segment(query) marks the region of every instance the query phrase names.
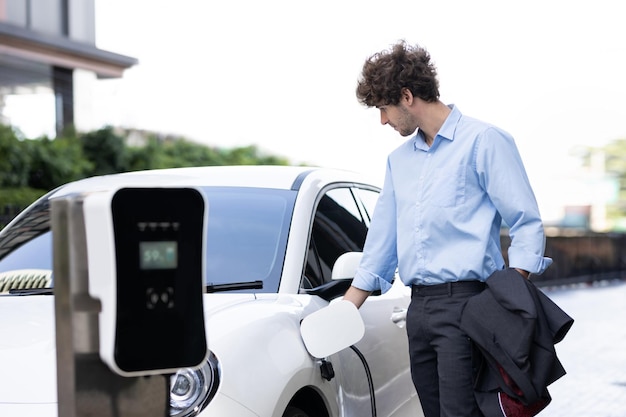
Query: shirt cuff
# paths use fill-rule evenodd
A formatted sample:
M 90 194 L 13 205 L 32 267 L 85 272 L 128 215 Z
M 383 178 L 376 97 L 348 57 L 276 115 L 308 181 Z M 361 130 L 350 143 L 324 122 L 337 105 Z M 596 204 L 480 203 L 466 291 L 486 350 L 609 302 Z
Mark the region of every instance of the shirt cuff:
M 513 268 L 517 268 L 525 270 L 533 274 L 542 274 L 553 262 L 552 258 L 546 257 L 541 257 L 537 258 L 536 256 L 528 257 L 512 257 L 510 253 L 509 267 Z
M 379 276 L 362 269 L 363 268 L 358 268 L 351 285 L 362 290 L 371 292 L 375 291 L 380 290 L 382 294 L 386 293 L 393 286 L 390 282 Z

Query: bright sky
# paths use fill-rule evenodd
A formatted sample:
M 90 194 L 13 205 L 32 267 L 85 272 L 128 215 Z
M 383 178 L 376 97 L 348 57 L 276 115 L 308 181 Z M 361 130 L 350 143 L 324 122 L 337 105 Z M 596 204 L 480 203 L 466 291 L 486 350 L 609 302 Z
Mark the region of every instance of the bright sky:
M 270 153 L 285 156 L 292 161 L 350 169 L 382 178 L 387 153 L 406 140 L 389 127 L 380 125 L 378 110 L 361 107 L 354 95 L 356 83 L 364 58 L 402 39 L 426 46 L 439 70 L 442 101 L 455 104 L 466 114 L 498 125 L 514 135 L 541 206 L 556 195 L 561 197 L 559 182 L 576 167 L 569 155 L 577 145 L 598 146 L 626 136 L 626 29 L 620 2 L 609 0 L 528 0 L 520 3 L 497 0 L 384 0 L 319 0 L 307 3 L 291 0 L 166 0 L 96 0 L 97 47 L 138 58 L 140 64 L 127 71 L 122 79 L 99 81 L 92 94 L 95 122 L 179 134 L 199 142 L 224 147 L 255 145 Z

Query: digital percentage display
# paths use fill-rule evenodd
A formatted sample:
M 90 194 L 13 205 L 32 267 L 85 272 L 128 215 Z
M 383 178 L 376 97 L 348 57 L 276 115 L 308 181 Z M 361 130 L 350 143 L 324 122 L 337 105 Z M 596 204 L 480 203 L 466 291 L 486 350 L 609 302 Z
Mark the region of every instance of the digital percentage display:
M 143 241 L 145 242 L 139 242 L 140 270 L 175 269 L 178 267 L 178 241 Z

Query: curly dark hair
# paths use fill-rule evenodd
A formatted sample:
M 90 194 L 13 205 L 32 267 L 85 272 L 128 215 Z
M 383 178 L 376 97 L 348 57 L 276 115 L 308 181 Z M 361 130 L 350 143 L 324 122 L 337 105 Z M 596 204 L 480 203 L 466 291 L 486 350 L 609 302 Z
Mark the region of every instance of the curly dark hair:
M 395 44 L 390 49 L 379 52 L 369 57 L 364 63 L 361 76 L 358 82 L 356 93 L 358 100 L 363 104 L 369 107 L 374 107 L 384 105 L 397 105 L 400 101 L 402 88 L 408 88 L 414 96 L 428 102 L 433 102 L 439 100 L 439 86 L 436 69 L 430 58 L 430 54 L 423 48 L 418 45 L 410 46 L 403 40 Z

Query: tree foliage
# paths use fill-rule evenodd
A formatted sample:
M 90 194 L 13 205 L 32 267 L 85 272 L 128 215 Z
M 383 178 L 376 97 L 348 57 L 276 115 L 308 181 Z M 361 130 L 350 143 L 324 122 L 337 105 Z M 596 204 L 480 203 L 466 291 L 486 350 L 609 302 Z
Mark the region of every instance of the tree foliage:
M 626 219 L 626 139 L 619 139 L 610 142 L 601 147 L 590 147 L 584 148 L 580 154 L 583 166 L 589 167 L 594 164 L 593 159 L 599 156 L 602 158 L 603 167 L 602 168 L 605 174 L 612 176 L 617 179 L 619 189 L 617 200 L 614 204 L 607 206 L 607 216 L 612 219 L 619 221 L 619 219 Z
M 0 125 L 0 187 L 24 187 L 28 185 L 28 178 L 31 161 L 31 156 L 28 151 L 28 143 L 18 138 L 17 132 L 8 126 Z
M 85 158 L 80 141 L 75 137 L 70 136 L 53 139 L 43 137 L 36 141 L 28 141 L 31 163 L 29 171 L 28 184 L 32 188 L 45 190 L 49 190 L 61 184 L 81 178 L 87 173 L 94 172 L 93 168 L 94 164 Z
M 608 214 L 615 218 L 626 218 L 626 139 L 621 139 L 609 143 L 604 147 L 605 161 L 605 168 L 606 172 L 615 176 L 618 180 L 619 188 L 617 203 L 608 208 Z
M 110 126 L 94 131 L 80 134 L 69 130 L 60 137 L 53 139 L 46 137 L 31 139 L 24 138 L 11 127 L 0 124 L 0 186 L 2 190 L 0 194 L 0 208 L 9 205 L 25 206 L 23 198 L 33 199 L 62 184 L 85 177 L 140 170 L 192 166 L 235 165 L 286 165 L 290 162 L 283 157 L 263 155 L 256 146 L 250 146 L 228 149 L 207 146 L 192 142 L 182 138 L 161 138 L 155 134 L 147 135 L 141 145 L 132 146 L 127 144 L 127 136 L 125 132 L 119 133 Z
M 115 133 L 112 127 L 109 126 L 102 129 L 84 134 L 81 139 L 82 147 L 85 158 L 93 164 L 93 168 L 89 175 L 103 175 L 126 171 L 128 167 L 127 158 L 127 150 L 123 137 Z

